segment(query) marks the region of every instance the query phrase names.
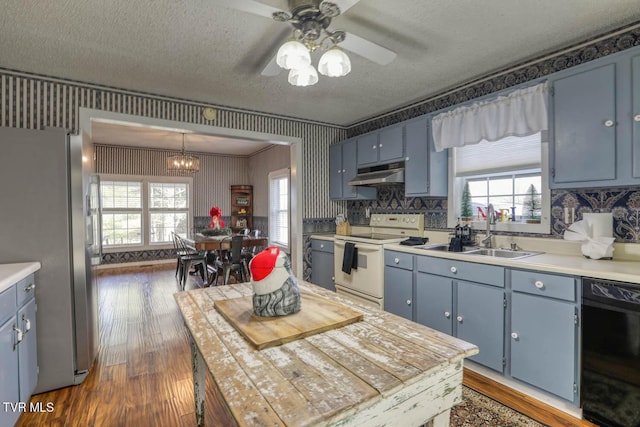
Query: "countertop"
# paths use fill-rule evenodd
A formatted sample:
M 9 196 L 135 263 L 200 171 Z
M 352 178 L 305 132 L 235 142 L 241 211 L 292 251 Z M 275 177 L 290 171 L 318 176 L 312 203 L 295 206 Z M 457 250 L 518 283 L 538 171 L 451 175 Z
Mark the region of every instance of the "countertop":
M 545 253 L 514 260 L 493 257 L 451 252 L 433 251 L 396 244 L 386 244 L 385 249 L 409 253 L 419 255 L 473 262 L 478 263 L 497 265 L 513 268 L 527 269 L 580 276 L 622 281 L 640 284 L 640 261 L 628 260 L 597 260 L 589 259 L 579 255 L 570 255 L 551 253 Z
M 17 282 L 28 276 L 28 275 L 37 271 L 41 268 L 40 262 L 27 262 L 23 263 L 0 264 L 0 292 L 2 292 Z
M 335 233 L 328 233 L 326 234 L 313 234 L 309 237 L 312 239 L 315 239 L 329 241 L 333 241 L 335 240 L 334 235 L 335 237 Z
M 416 426 L 440 414 L 448 414 L 448 408 L 460 401 L 463 359 L 479 352 L 476 346 L 384 311 L 366 307 L 308 282 L 299 281 L 300 289 L 338 302 L 364 314 L 363 320 L 349 325 L 312 335 L 274 347 L 257 350 L 238 333 L 214 307 L 216 301 L 252 295 L 252 286 L 247 283 L 179 292 L 174 295 L 191 336 L 208 371 L 212 374 L 224 402 L 239 426 L 270 425 L 305 426 L 318 425 L 391 425 L 399 417 Z M 201 362 L 195 361 L 194 379 L 202 378 Z

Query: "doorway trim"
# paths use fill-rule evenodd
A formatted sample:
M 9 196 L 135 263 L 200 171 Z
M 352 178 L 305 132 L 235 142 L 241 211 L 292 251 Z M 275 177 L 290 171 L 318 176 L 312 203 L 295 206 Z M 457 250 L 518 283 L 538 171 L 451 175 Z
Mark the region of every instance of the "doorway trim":
M 290 145 L 291 191 L 291 264 L 295 275 L 302 280 L 303 274 L 303 255 L 304 246 L 302 220 L 302 175 L 301 171 L 302 159 L 302 138 L 295 137 L 207 125 L 153 118 L 79 107 L 79 132 L 88 136 L 89 140 L 93 141 L 91 134 L 91 122 L 100 120 L 118 122 L 123 124 L 174 129 L 181 129 L 209 135 L 269 142 L 275 144 Z

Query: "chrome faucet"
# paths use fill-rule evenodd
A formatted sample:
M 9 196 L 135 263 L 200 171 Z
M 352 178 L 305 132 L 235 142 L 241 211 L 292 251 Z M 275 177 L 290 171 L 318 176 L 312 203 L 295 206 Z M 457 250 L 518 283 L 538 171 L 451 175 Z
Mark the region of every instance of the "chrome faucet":
M 492 244 L 491 243 L 491 236 L 492 238 L 491 232 L 490 225 L 495 225 L 496 216 L 495 214 L 495 210 L 492 204 L 489 204 L 487 208 L 486 220 L 486 237 L 481 241 L 486 248 L 491 248 Z

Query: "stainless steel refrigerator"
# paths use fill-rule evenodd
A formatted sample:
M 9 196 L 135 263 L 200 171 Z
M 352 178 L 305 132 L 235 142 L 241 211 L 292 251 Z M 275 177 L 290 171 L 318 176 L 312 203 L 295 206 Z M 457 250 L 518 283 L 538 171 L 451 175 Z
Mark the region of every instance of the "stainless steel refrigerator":
M 87 137 L 71 136 L 61 129 L 33 130 L 0 128 L 0 263 L 39 261 L 43 267 L 36 274 L 37 336 L 39 375 L 37 393 L 81 383 L 94 363 L 98 347 L 97 313 L 98 307 L 95 270 L 101 255 L 99 182 L 93 172 L 93 147 Z

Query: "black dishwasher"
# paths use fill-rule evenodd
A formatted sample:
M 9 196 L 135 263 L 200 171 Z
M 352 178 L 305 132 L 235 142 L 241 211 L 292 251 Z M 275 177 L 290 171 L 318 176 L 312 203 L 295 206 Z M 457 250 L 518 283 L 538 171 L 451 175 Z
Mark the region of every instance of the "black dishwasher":
M 602 426 L 629 427 L 640 427 L 640 285 L 599 279 L 583 278 L 582 323 L 582 372 L 581 401 L 584 418 Z

